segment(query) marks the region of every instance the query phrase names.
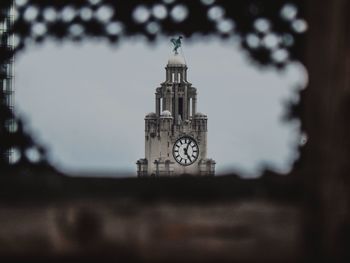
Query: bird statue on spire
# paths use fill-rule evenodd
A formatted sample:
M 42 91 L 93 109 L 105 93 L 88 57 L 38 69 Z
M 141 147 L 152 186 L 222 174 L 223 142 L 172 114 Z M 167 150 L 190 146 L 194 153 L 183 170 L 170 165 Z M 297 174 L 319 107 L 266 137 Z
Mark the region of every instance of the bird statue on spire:
M 178 48 L 182 47 L 181 46 L 181 39 L 184 37 L 180 36 L 176 39 L 177 38 L 171 38 L 171 40 L 170 40 L 174 46 L 173 51 L 175 54 L 176 55 L 178 54 L 178 50 L 177 52 Z

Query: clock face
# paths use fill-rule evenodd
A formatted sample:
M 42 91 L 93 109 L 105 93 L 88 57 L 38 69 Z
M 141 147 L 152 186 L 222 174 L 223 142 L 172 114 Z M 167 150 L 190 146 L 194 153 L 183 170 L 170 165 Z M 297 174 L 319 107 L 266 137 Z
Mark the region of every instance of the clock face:
M 173 147 L 173 155 L 176 161 L 180 164 L 185 166 L 190 165 L 196 161 L 199 155 L 199 149 L 197 143 L 193 138 L 186 136 L 179 138 L 175 143 Z

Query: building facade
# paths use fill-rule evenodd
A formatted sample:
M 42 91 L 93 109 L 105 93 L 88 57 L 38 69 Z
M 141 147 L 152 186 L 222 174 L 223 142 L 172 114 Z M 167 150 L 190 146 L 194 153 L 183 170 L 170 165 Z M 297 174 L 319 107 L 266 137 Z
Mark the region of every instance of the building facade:
M 168 61 L 166 68 L 166 80 L 156 89 L 155 98 L 155 111 L 146 115 L 145 120 L 145 158 L 137 160 L 137 173 L 139 177 L 148 176 L 161 176 L 194 175 L 211 176 L 215 174 L 215 161 L 207 158 L 207 124 L 208 120 L 207 116 L 197 111 L 197 91 L 187 79 L 187 66 L 183 57 L 176 53 Z

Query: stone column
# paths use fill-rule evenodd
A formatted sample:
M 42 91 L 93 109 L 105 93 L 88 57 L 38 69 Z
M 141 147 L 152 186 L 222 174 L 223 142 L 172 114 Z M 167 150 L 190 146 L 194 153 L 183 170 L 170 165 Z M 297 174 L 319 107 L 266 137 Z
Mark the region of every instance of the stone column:
M 166 110 L 170 111 L 171 113 L 172 111 L 172 91 L 167 91 L 166 94 L 166 104 L 167 102 L 166 106 Z
M 177 73 L 178 71 L 176 67 L 173 72 L 174 74 L 174 82 L 177 83 L 178 83 L 178 74 Z
M 169 68 L 167 66 L 166 69 L 166 82 L 170 82 L 171 80 L 171 73 Z
M 188 118 L 188 100 L 187 102 L 188 98 L 188 93 L 187 86 L 186 84 L 184 92 L 183 107 L 183 120 L 187 120 Z
M 161 111 L 167 110 L 166 109 L 166 97 L 163 97 L 162 100 L 162 110 Z
M 190 109 L 191 111 L 190 106 L 190 98 L 188 95 L 187 100 L 187 119 L 191 118 L 190 117 Z
M 156 116 L 159 117 L 160 115 L 160 99 L 158 95 L 156 93 Z
M 174 98 L 174 112 L 173 114 L 175 122 L 175 126 L 178 122 L 178 85 L 174 85 L 174 93 L 175 91 Z
M 192 98 L 192 116 L 194 117 L 196 113 L 197 100 L 196 95 Z

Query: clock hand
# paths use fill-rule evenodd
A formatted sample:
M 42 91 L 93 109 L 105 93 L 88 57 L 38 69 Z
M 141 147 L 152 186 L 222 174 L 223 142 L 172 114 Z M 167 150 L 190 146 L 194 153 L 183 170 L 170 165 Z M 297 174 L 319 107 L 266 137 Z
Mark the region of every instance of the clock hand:
M 185 149 L 184 147 L 184 152 L 187 156 L 187 154 L 189 147 L 189 143 Z
M 192 162 L 190 155 L 189 157 L 188 150 L 187 152 L 188 146 L 185 150 L 184 148 L 184 152 L 186 156 L 187 156 L 191 163 L 191 160 Z
M 186 152 L 187 152 L 190 145 L 189 143 L 186 148 Z
M 187 153 L 186 151 L 186 154 L 190 162 L 192 162 L 191 158 Z

